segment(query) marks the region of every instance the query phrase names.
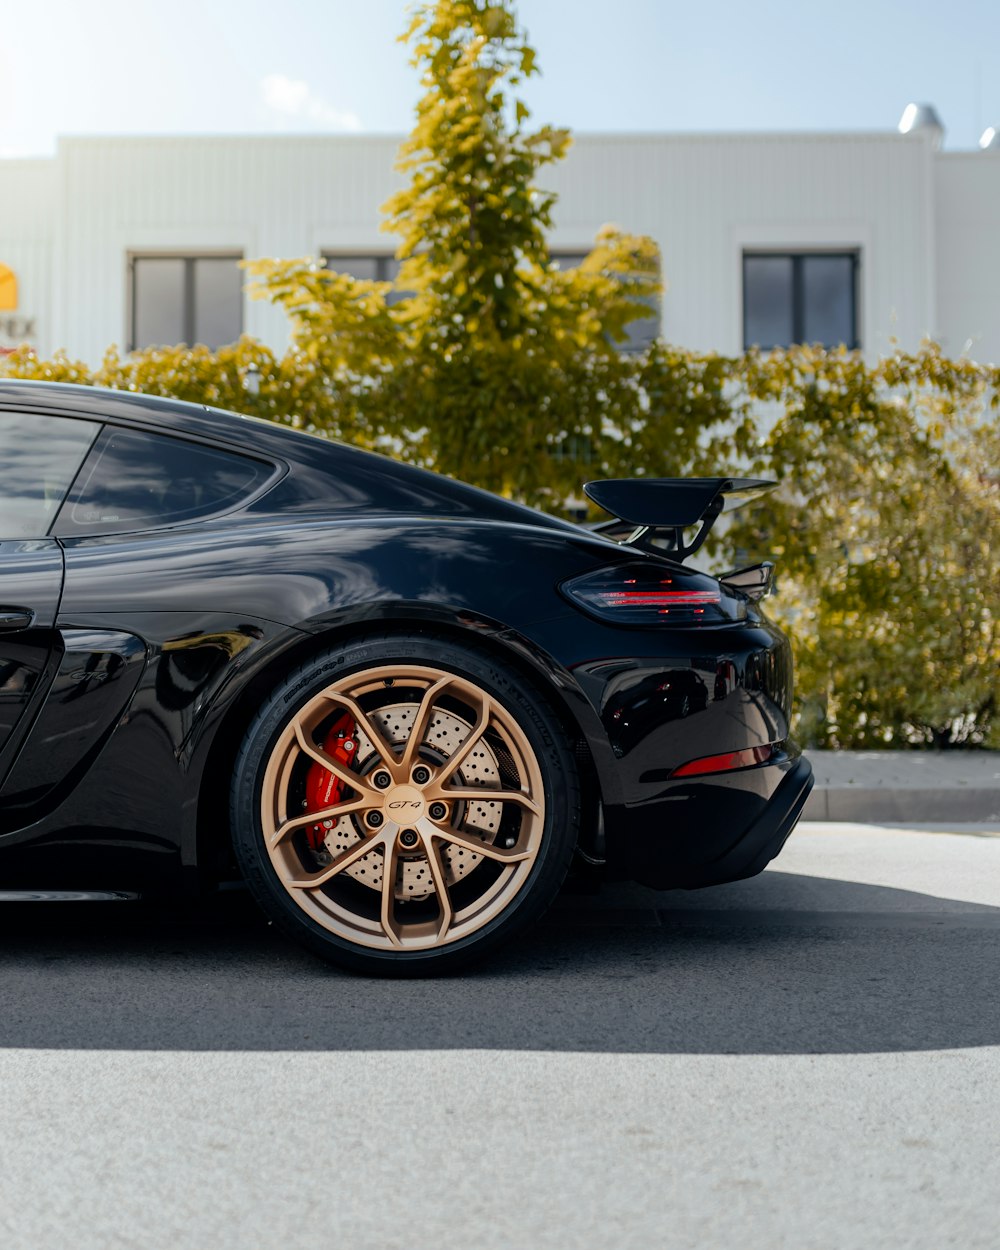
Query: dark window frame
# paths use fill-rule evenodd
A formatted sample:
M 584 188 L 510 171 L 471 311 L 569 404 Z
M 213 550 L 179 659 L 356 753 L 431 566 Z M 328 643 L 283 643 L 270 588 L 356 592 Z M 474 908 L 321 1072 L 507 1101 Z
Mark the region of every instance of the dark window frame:
M 747 351 L 758 345 L 747 341 L 748 286 L 747 281 L 747 260 L 752 259 L 773 259 L 792 260 L 792 336 L 790 344 L 777 346 L 801 345 L 807 342 L 804 332 L 805 314 L 804 262 L 809 259 L 826 258 L 850 259 L 851 263 L 851 342 L 844 344 L 849 350 L 860 350 L 858 297 L 861 248 L 743 248 L 741 261 L 742 327 L 743 350 Z M 823 344 L 829 349 L 840 344 Z
M 136 293 L 137 270 L 136 262 L 147 260 L 177 260 L 184 262 L 183 319 L 183 335 L 176 343 L 193 346 L 195 342 L 196 307 L 195 302 L 195 269 L 197 262 L 204 260 L 231 260 L 238 263 L 244 259 L 244 251 L 232 249 L 216 249 L 196 251 L 156 250 L 129 251 L 127 255 L 128 297 L 128 352 L 141 350 L 148 346 L 173 346 L 174 344 L 138 345 L 136 331 L 138 304 Z M 241 296 L 240 307 L 240 324 L 237 339 L 245 332 L 245 296 Z

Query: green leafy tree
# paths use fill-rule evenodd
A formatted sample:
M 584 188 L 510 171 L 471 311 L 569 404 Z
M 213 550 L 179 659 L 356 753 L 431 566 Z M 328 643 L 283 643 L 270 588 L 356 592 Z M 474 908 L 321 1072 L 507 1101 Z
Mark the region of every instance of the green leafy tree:
M 553 127 L 527 130 L 528 110 L 516 91 L 538 67 L 509 4 L 476 0 L 441 0 L 418 8 L 405 35 L 424 82 L 415 129 L 401 149 L 399 166 L 410 182 L 384 205 L 385 228 L 398 238 L 401 269 L 395 288 L 331 272 L 308 261 L 258 261 L 249 266 L 259 295 L 281 304 L 291 317 L 295 350 L 328 378 L 331 419 L 315 423 L 329 432 L 394 449 L 398 454 L 520 499 L 556 507 L 579 488 L 582 461 L 598 472 L 642 414 L 634 367 L 618 350 L 630 321 L 647 314 L 660 289 L 657 250 L 650 240 L 607 228 L 581 266 L 563 271 L 549 256 L 547 237 L 555 197 L 538 185 L 543 169 L 566 154 L 570 135 Z

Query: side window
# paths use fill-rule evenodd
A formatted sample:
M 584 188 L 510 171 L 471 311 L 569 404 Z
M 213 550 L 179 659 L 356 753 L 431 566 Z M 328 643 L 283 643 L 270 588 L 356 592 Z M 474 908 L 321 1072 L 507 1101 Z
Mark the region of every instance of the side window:
M 618 350 L 624 353 L 644 351 L 661 335 L 661 315 L 660 300 L 654 299 L 641 301 L 649 306 L 650 311 L 647 316 L 638 317 L 627 324 L 627 338 L 622 342 L 617 344 Z M 561 270 L 576 268 L 584 261 L 589 253 L 582 251 L 574 252 L 556 250 L 550 253 L 551 259 L 558 262 Z
M 0 411 L 0 540 L 45 537 L 100 427 L 91 421 Z
M 58 536 L 126 532 L 173 525 L 229 510 L 256 491 L 275 471 L 271 464 L 172 437 L 141 431 L 108 427 L 95 446 L 58 517 L 54 530 Z

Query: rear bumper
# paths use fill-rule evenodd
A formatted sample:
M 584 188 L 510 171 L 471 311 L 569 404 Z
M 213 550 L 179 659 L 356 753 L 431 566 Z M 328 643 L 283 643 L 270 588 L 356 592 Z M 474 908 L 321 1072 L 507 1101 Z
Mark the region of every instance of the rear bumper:
M 754 876 L 778 854 L 798 820 L 813 785 L 812 766 L 794 749 L 777 760 L 763 765 L 669 785 L 654 799 L 635 806 L 606 809 L 606 850 L 609 873 L 657 888 L 696 888 Z

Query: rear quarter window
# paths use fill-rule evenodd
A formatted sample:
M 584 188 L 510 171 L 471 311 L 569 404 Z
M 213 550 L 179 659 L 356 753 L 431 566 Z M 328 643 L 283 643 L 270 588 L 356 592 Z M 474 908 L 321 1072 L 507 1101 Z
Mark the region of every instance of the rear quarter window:
M 232 510 L 259 490 L 276 471 L 272 464 L 175 437 L 108 426 L 97 441 L 58 516 L 53 532 L 58 536 L 125 532 L 177 525 Z

